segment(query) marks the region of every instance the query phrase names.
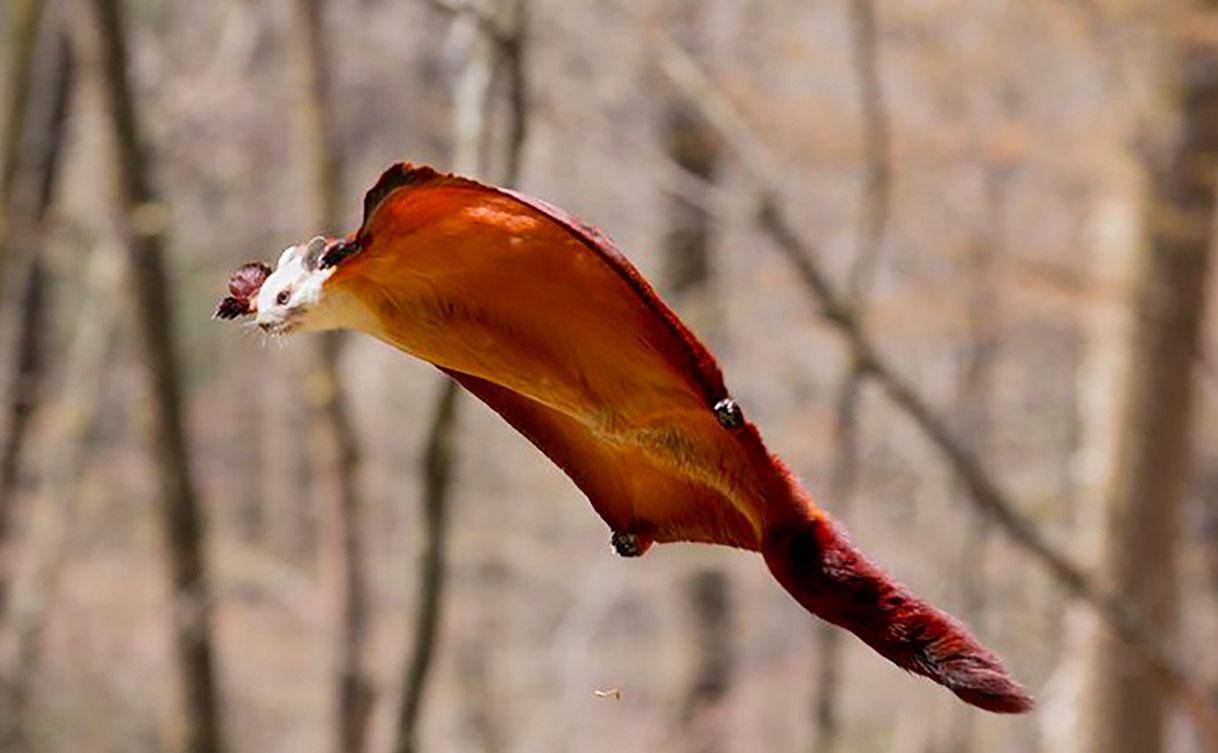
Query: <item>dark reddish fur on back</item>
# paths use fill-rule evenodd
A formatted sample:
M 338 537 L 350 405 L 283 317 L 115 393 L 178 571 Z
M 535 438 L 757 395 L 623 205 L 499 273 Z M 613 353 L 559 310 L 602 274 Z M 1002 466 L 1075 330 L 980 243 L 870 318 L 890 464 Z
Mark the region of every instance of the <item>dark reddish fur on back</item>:
M 406 163 L 396 163 L 384 171 L 374 186 L 365 194 L 363 225 L 356 235 L 356 241 L 368 245 L 369 224 L 378 207 L 396 190 L 428 183 L 443 183 L 474 188 L 508 197 L 542 214 L 564 227 L 591 251 L 599 257 L 632 288 L 642 302 L 657 315 L 672 332 L 686 352 L 692 372 L 697 380 L 709 407 L 726 397 L 727 393 L 722 374 L 713 356 L 666 304 L 618 248 L 600 229 L 579 220 L 560 208 L 540 199 L 508 189 L 483 184 L 461 176 L 439 172 L 429 166 Z
M 761 550 L 774 576 L 803 606 L 821 618 L 849 630 L 879 653 L 906 670 L 937 681 L 968 703 L 993 712 L 1016 713 L 1028 710 L 1033 702 L 1022 687 L 1010 678 L 998 659 L 974 639 L 960 622 L 941 610 L 914 596 L 904 585 L 894 581 L 856 549 L 827 516 L 802 524 L 775 529 L 766 536 Z
M 945 685 L 966 702 L 991 711 L 1011 713 L 1028 710 L 1032 702 L 1023 689 L 1009 677 L 997 658 L 982 646 L 951 616 L 919 599 L 865 558 L 815 505 L 779 460 L 768 453 L 754 425 L 740 418 L 743 424 L 725 427 L 750 461 L 750 504 L 756 504 L 757 527 L 741 516 L 742 530 L 703 539 L 687 531 L 686 538 L 755 548 L 758 527 L 764 531 L 761 550 L 774 576 L 806 608 L 823 619 L 849 630 L 896 665 Z M 429 167 L 400 163 L 389 168 L 365 197 L 363 225 L 353 238 L 357 247 L 371 248 L 372 218 L 398 189 L 448 186 L 508 197 L 536 211 L 561 226 L 621 278 L 675 340 L 687 374 L 709 410 L 728 396 L 721 373 L 712 355 L 669 308 L 605 235 L 539 199 L 437 172 Z M 595 502 L 596 492 L 588 489 L 601 456 L 595 451 L 596 437 L 588 437 L 583 445 L 564 445 L 570 438 L 540 414 L 530 411 L 528 401 L 496 392 L 471 376 L 453 374 L 567 471 Z M 646 516 L 651 508 L 641 499 L 629 514 Z

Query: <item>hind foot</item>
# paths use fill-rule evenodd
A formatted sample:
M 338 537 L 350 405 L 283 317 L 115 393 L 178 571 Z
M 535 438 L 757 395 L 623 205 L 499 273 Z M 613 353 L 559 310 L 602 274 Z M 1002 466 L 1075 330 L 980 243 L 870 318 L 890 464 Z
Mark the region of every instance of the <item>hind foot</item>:
M 618 531 L 614 531 L 611 537 L 611 543 L 614 549 L 619 556 L 631 558 L 641 556 L 649 549 L 652 542 L 636 534 Z

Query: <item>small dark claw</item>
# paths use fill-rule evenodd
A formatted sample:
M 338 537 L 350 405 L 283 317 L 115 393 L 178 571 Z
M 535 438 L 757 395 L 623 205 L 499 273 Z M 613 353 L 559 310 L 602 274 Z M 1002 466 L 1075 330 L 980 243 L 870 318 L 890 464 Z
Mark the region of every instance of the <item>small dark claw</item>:
M 213 314 L 213 319 L 232 320 L 251 313 L 247 302 L 232 296 L 229 296 L 222 299 Z
M 744 426 L 744 419 L 742 411 L 737 403 L 730 398 L 725 398 L 718 402 L 713 406 L 713 410 L 720 425 L 729 429 L 736 429 Z
M 647 548 L 642 540 L 635 534 L 617 531 L 614 531 L 611 537 L 611 543 L 614 549 L 619 556 L 631 558 L 641 556 L 645 552 Z
M 344 239 L 340 239 L 331 243 L 323 252 L 319 262 L 319 268 L 323 270 L 337 265 L 346 259 L 362 250 L 361 245 L 354 241 Z

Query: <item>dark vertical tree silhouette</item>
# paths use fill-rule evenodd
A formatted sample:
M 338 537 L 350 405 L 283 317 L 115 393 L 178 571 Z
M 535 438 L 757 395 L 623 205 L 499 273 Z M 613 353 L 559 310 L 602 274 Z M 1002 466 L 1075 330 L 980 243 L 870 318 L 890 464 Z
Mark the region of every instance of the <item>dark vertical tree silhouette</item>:
M 414 640 L 404 676 L 402 695 L 398 716 L 398 734 L 395 747 L 396 753 L 412 753 L 418 749 L 417 732 L 419 716 L 427 681 L 436 651 L 445 580 L 449 491 L 451 486 L 458 392 L 455 381 L 445 380 L 441 387 L 430 426 L 423 461 L 423 508 L 425 529 L 424 548 L 420 561 L 421 576 L 415 622 Z
M 851 0 L 849 7 L 854 68 L 859 95 L 863 143 L 864 177 L 857 231 L 857 249 L 849 270 L 846 291 L 848 304 L 858 312 L 864 308 L 873 283 L 889 221 L 892 190 L 890 128 L 881 75 L 879 28 L 874 0 Z M 844 521 L 848 519 L 858 484 L 859 429 L 858 424 L 859 401 L 866 374 L 851 360 L 841 376 L 834 403 L 834 452 L 828 487 L 835 514 Z M 818 664 L 813 717 L 813 751 L 832 751 L 838 746 L 841 735 L 838 705 L 841 685 L 841 631 L 826 623 L 815 626 Z
M 316 433 L 330 453 L 338 506 L 340 562 L 342 570 L 341 620 L 338 641 L 337 737 L 335 743 L 337 753 L 360 753 L 365 749 L 368 723 L 373 702 L 371 686 L 364 669 L 368 627 L 368 602 L 362 518 L 363 503 L 360 482 L 361 454 L 338 364 L 344 336 L 332 331 L 321 336 L 307 380 Z M 342 225 L 341 198 L 341 157 L 335 130 L 330 66 L 334 60 L 326 36 L 323 16 L 324 0 L 295 0 L 303 86 L 301 122 L 308 151 L 305 163 L 311 174 L 312 222 L 321 230 L 335 235 Z
M 212 603 L 206 568 L 203 521 L 189 459 L 182 405 L 180 367 L 174 339 L 174 306 L 164 263 L 164 211 L 151 184 L 150 171 L 129 79 L 127 43 L 120 0 L 90 0 L 92 27 L 96 29 L 104 101 L 116 145 L 118 217 L 129 260 L 131 293 L 148 372 L 152 433 L 173 582 L 173 621 L 176 650 L 187 713 L 186 749 L 192 753 L 216 753 L 222 750 L 221 717 L 213 656 Z
M 0 143 L 0 286 L 3 282 L 8 259 L 8 225 L 25 130 L 28 100 L 31 92 L 31 79 L 39 28 L 45 0 L 13 0 L 8 4 L 9 48 L 10 52 L 6 64 L 4 129 Z
M 41 32 L 37 68 L 31 77 L 36 87 L 28 108 L 19 172 L 6 198 L 12 200 L 0 209 L 10 218 L 5 224 L 9 234 L 5 241 L 12 244 L 26 264 L 26 276 L 20 302 L 16 353 L 10 364 L 13 369 L 7 407 L 7 429 L 0 452 L 0 548 L 7 547 L 18 489 L 18 476 L 31 418 L 41 399 L 48 290 L 43 249 L 44 222 L 54 193 L 74 79 L 74 61 L 69 37 L 56 18 L 52 27 Z M 21 749 L 29 744 L 26 724 L 30 682 L 20 624 L 10 618 L 11 567 L 0 570 L 0 624 L 15 628 L 18 638 L 18 654 L 10 676 L 3 677 L 4 706 L 0 713 L 7 723 L 0 727 L 0 749 Z
M 60 366 L 64 377 L 61 386 L 47 401 L 51 437 L 38 463 L 40 483 L 34 504 L 53 511 L 42 525 L 32 525 L 29 532 L 32 563 L 28 582 L 20 600 L 14 598 L 9 625 L 15 638 L 15 657 L 10 687 L 14 720 L 13 750 L 28 751 L 31 734 L 38 720 L 30 714 L 35 690 L 47 661 L 46 640 L 51 616 L 60 600 L 64 572 L 81 539 L 78 508 L 83 489 L 83 475 L 93 451 L 92 436 L 105 399 L 104 377 L 117 340 L 120 305 L 112 293 L 119 257 L 96 247 L 85 264 L 88 283 L 80 311 L 75 317 L 74 335 Z
M 49 39 L 33 80 L 38 84 L 35 96 L 29 101 L 28 128 L 22 146 L 22 154 L 9 203 L 1 209 L 8 218 L 9 235 L 3 241 L 15 249 L 26 264 L 26 277 L 20 299 L 16 356 L 10 363 L 13 369 L 7 408 L 7 430 L 0 452 L 0 543 L 5 539 L 17 486 L 19 465 L 29 422 L 37 402 L 41 380 L 46 301 L 45 264 L 41 250 L 44 220 L 51 204 L 62 148 L 74 68 L 69 38 L 57 25 L 46 34 Z M 5 578 L 0 574 L 0 615 L 5 609 Z
M 0 146 L 0 287 L 3 283 L 3 274 L 15 252 L 26 265 L 26 276 L 19 302 L 18 332 L 5 399 L 3 433 L 0 446 L 0 549 L 7 547 L 9 530 L 14 512 L 21 452 L 37 394 L 44 291 L 42 260 L 33 247 L 36 228 L 41 218 L 36 177 L 41 166 L 33 163 L 44 160 L 30 158 L 31 152 L 46 146 L 39 129 L 47 123 L 37 123 L 39 105 L 52 101 L 54 96 L 31 102 L 31 94 L 40 82 L 53 92 L 54 81 L 38 81 L 37 60 L 48 56 L 38 54 L 43 4 L 40 0 L 22 0 L 11 5 L 9 55 L 5 85 L 5 123 Z M 0 569 L 0 617 L 5 611 L 9 572 Z
M 679 302 L 704 293 L 713 276 L 711 245 L 712 219 L 706 208 L 684 196 L 675 194 L 670 197 L 666 210 L 667 225 L 663 242 L 664 251 L 663 260 L 665 284 Z M 719 160 L 718 137 L 696 110 L 687 102 L 676 100 L 669 103 L 666 109 L 663 138 L 666 151 L 675 164 L 705 182 L 713 182 Z M 698 312 L 692 312 L 696 320 L 702 315 Z
M 43 262 L 37 250 L 38 229 L 47 206 L 41 200 L 44 192 L 49 200 L 51 177 L 39 173 L 54 169 L 54 160 L 46 157 L 48 119 L 57 102 L 53 68 L 57 62 L 46 49 L 40 56 L 38 38 L 45 38 L 38 28 L 40 4 L 26 2 L 15 5 L 14 32 L 29 36 L 12 40 L 13 58 L 9 60 L 10 72 L 7 83 L 8 112 L 0 171 L 0 258 L 9 262 L 16 253 L 26 272 L 18 302 L 18 325 L 13 358 L 8 361 L 9 373 L 0 448 L 0 549 L 7 548 L 15 508 L 22 449 L 35 404 L 40 380 L 45 288 Z M 0 568 L 0 618 L 5 614 L 11 568 Z
M 1128 365 L 1118 409 L 1116 453 L 1106 491 L 1104 533 L 1100 569 L 1103 578 L 1162 635 L 1170 639 L 1175 631 L 1175 599 L 1179 586 L 1175 559 L 1181 505 L 1186 487 L 1191 451 L 1189 437 L 1194 418 L 1193 383 L 1206 302 L 1213 243 L 1216 166 L 1218 162 L 1218 49 L 1190 35 L 1178 41 L 1169 93 L 1176 111 L 1174 128 L 1156 127 L 1144 157 L 1151 182 L 1143 214 L 1145 237 L 1135 259 Z M 1100 629 L 1091 666 L 1093 708 L 1084 749 L 1097 753 L 1157 753 L 1164 748 L 1167 689 L 1160 678 L 1121 649 L 1120 638 L 1112 630 Z M 1211 23 L 1218 15 L 1218 2 L 1196 3 Z
M 699 718 L 713 712 L 728 696 L 733 682 L 736 659 L 732 636 L 733 630 L 729 580 L 726 573 L 716 568 L 705 568 L 692 573 L 684 589 L 691 622 L 694 665 L 682 701 L 682 718 L 687 730 L 691 750 L 697 753 L 712 753 L 726 749 L 725 729 L 717 729 L 712 725 L 698 725 Z
M 508 129 L 504 147 L 502 175 L 492 177 L 508 187 L 518 184 L 523 148 L 527 134 L 527 82 L 525 74 L 526 10 L 525 0 L 500 0 L 489 14 L 480 6 L 455 6 L 436 0 L 432 4 L 438 11 L 455 14 L 455 22 L 472 26 L 470 47 L 454 92 L 454 125 L 453 166 L 458 172 L 480 175 L 486 171 L 492 155 L 486 154 L 495 91 L 496 71 L 500 71 L 507 108 Z M 460 397 L 457 382 L 444 378 L 437 398 L 422 460 L 422 507 L 426 534 L 421 555 L 413 640 L 404 668 L 394 747 L 395 753 L 416 753 L 420 748 L 419 737 L 420 717 L 438 643 L 446 579 L 449 502 L 456 441 L 456 426 Z

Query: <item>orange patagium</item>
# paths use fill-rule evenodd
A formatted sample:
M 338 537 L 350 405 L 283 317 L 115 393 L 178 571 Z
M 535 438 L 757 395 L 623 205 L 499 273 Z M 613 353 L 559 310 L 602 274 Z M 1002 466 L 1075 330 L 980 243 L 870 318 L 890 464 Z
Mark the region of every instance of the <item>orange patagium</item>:
M 255 262 L 238 269 L 216 314 L 220 319 L 252 315 L 264 330 L 276 334 L 343 328 L 361 331 L 440 368 L 525 436 L 570 477 L 609 526 L 614 547 L 622 556 L 640 556 L 654 543 L 704 542 L 760 552 L 775 579 L 808 611 L 851 632 L 896 665 L 941 684 L 968 703 L 996 713 L 1028 711 L 1032 700 L 990 653 L 954 618 L 919 598 L 868 560 L 813 500 L 781 460 L 767 450 L 758 431 L 731 397 L 716 361 L 606 236 L 543 201 L 423 167 L 400 163 L 388 169 L 365 197 L 363 226 L 343 239 L 317 238 L 284 251 L 275 270 Z

